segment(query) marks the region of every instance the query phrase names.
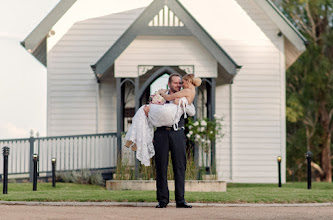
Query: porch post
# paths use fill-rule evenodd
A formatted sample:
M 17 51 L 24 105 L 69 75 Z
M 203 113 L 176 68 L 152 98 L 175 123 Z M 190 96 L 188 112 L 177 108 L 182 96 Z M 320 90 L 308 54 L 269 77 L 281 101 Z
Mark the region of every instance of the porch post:
M 121 134 L 123 121 L 122 102 L 122 95 L 121 82 L 121 78 L 117 78 L 116 80 L 117 84 L 117 165 L 120 165 L 122 161 L 121 158 L 121 149 L 122 151 L 121 144 L 122 140 L 121 139 Z
M 199 167 L 199 149 L 198 145 L 194 143 L 194 161 L 195 167 Z M 197 100 L 197 95 L 196 95 L 194 99 L 193 103 L 195 107 L 195 111 L 196 113 L 193 117 L 194 120 L 196 121 L 198 117 L 197 116 L 197 108 L 198 110 L 197 105 L 198 101 Z M 198 88 L 196 88 L 196 94 L 197 94 Z
M 216 80 L 215 78 L 211 78 L 211 82 L 210 97 L 211 106 L 210 115 L 210 120 L 213 120 L 214 118 L 215 113 L 216 109 Z M 212 142 L 211 151 L 211 165 L 212 171 L 215 175 L 216 173 L 216 142 L 214 141 Z
M 139 108 L 141 103 L 140 104 L 139 89 L 139 74 L 135 79 L 135 111 L 136 113 Z M 138 179 L 139 173 L 139 164 L 140 166 L 138 159 L 136 157 L 136 153 L 137 153 L 135 150 L 135 179 Z

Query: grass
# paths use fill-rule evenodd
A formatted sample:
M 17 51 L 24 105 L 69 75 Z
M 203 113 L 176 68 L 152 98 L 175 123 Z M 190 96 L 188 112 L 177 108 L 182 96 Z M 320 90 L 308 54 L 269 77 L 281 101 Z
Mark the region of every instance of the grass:
M 286 183 L 280 188 L 275 184 L 228 184 L 226 193 L 218 192 L 186 192 L 185 198 L 189 202 L 222 203 L 314 203 L 333 202 L 333 183 L 312 183 L 312 189 L 308 191 L 306 183 Z M 156 191 L 133 191 L 129 190 L 121 191 L 108 191 L 103 187 L 92 185 L 86 185 L 67 183 L 57 183 L 56 188 L 53 188 L 51 183 L 38 183 L 37 191 L 32 191 L 32 183 L 9 183 L 8 188 L 8 195 L 0 194 L 0 200 L 7 201 L 77 201 L 81 202 L 92 201 L 100 202 L 105 201 L 115 201 L 119 202 L 123 201 L 134 202 L 156 202 Z M 170 191 L 170 200 L 174 201 L 174 193 Z M 0 184 L 1 190 L 2 185 Z

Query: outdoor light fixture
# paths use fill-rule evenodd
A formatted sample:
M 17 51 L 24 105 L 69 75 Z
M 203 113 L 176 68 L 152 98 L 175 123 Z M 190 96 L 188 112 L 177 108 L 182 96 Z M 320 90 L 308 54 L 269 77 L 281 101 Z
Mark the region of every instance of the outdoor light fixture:
M 308 171 L 308 189 L 311 189 L 311 160 L 313 156 L 312 152 L 310 151 L 309 150 L 306 154 L 307 163 Z
M 278 175 L 279 181 L 278 186 L 281 187 L 282 186 L 281 181 L 281 160 L 282 160 L 281 156 L 279 156 L 277 157 L 278 165 Z
M 40 160 L 39 159 L 39 158 L 38 154 L 34 154 L 33 156 L 33 160 L 36 161 Z
M 8 161 L 9 151 L 10 151 L 9 147 L 5 146 L 6 147 L 3 147 L 4 166 L 3 175 L 3 194 L 7 194 L 8 184 Z
M 33 154 L 33 191 L 36 191 L 37 189 L 37 165 L 39 158 L 38 154 Z
M 55 176 L 56 162 L 56 158 L 52 158 L 51 160 L 52 164 L 52 186 L 55 187 Z

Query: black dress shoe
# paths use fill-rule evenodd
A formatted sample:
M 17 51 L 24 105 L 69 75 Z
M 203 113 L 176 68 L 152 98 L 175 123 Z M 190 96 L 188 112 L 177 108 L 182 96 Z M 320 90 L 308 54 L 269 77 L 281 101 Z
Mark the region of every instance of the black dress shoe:
M 176 204 L 176 208 L 191 208 L 193 207 L 185 202 L 183 203 L 178 203 Z
M 167 206 L 167 204 L 158 203 L 158 206 L 157 204 L 155 208 L 166 208 Z

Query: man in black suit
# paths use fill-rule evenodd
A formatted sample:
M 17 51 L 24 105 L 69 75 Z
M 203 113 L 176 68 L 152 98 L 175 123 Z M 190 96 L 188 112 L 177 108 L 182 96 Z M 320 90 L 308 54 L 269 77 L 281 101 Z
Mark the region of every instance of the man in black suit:
M 184 197 L 185 189 L 185 181 L 186 159 L 186 137 L 184 133 L 185 122 L 184 121 L 184 116 L 182 116 L 180 120 L 178 125 L 179 129 L 176 131 L 171 127 L 158 127 L 154 134 L 155 161 L 156 167 L 156 178 L 157 196 L 158 204 L 155 208 L 165 208 L 169 202 L 169 192 L 167 180 L 167 172 L 169 157 L 169 150 L 171 153 L 171 157 L 172 161 L 175 180 L 175 190 L 176 208 L 192 208 L 192 206 L 187 204 Z M 169 94 L 172 94 L 176 92 L 180 91 L 182 83 L 181 82 L 181 76 L 176 73 L 170 75 L 168 83 L 169 89 Z M 193 116 L 195 114 L 195 110 L 193 104 L 186 107 L 186 111 L 189 116 Z

